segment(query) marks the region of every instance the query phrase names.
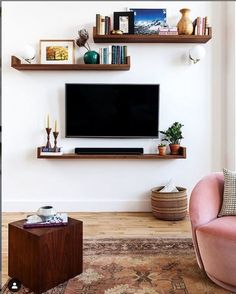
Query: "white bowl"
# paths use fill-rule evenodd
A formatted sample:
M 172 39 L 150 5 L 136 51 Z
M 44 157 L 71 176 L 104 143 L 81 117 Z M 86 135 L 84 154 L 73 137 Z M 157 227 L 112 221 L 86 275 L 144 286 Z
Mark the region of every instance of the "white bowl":
M 42 206 L 44 207 L 40 207 L 37 211 L 37 215 L 47 220 L 48 219 L 55 215 L 56 213 L 55 209 L 51 206 Z

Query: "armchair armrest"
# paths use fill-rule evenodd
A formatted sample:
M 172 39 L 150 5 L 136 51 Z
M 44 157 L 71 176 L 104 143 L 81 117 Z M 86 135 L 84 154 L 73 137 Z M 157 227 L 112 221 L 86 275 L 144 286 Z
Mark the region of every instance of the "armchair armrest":
M 217 217 L 221 207 L 223 195 L 224 183 L 223 173 L 215 173 L 205 177 L 200 181 L 198 183 L 193 190 L 191 194 L 189 207 L 189 211 L 192 228 L 195 229 L 200 226 L 209 222 Z
M 223 195 L 224 183 L 223 173 L 215 173 L 205 177 L 200 181 L 196 185 L 191 194 L 189 206 L 189 213 L 191 222 L 192 232 L 193 241 L 197 259 L 198 264 L 201 269 L 204 270 L 204 267 L 199 250 L 198 245 L 196 234 L 196 229 L 200 226 L 209 222 L 217 217 L 221 207 Z

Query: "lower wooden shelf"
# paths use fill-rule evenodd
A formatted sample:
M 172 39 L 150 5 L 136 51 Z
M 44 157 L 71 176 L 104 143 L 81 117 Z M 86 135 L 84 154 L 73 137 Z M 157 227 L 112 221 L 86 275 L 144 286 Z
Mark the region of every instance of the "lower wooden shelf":
M 26 70 L 37 70 L 35 71 L 42 70 L 72 70 L 122 70 L 127 71 L 125 70 L 130 70 L 130 56 L 128 56 L 126 60 L 126 64 L 26 64 L 22 64 L 20 59 L 12 55 L 11 60 L 11 67 L 15 68 L 17 70 L 21 70 L 19 71 Z
M 171 159 L 186 159 L 186 147 L 181 147 L 178 155 L 174 155 L 168 154 L 164 156 L 162 156 L 158 154 L 143 154 L 139 155 L 125 154 L 85 154 L 66 153 L 57 156 L 53 155 L 41 155 L 41 147 L 37 147 L 37 158 L 40 159 L 55 159 L 59 160 L 70 159 L 139 159 L 137 160 L 143 159 L 141 160 L 148 159 L 164 159 L 162 160 Z

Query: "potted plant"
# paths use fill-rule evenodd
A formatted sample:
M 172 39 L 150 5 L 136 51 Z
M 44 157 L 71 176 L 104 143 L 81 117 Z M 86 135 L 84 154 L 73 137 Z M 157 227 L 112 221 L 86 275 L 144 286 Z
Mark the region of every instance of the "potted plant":
M 166 155 L 166 144 L 161 143 L 161 144 L 158 145 L 159 155 L 163 156 Z
M 181 127 L 185 126 L 178 122 L 174 122 L 166 131 L 160 131 L 161 135 L 162 134 L 166 136 L 161 140 L 169 142 L 170 150 L 171 150 L 171 154 L 175 154 L 173 155 L 179 154 L 180 143 L 181 139 L 183 139 Z

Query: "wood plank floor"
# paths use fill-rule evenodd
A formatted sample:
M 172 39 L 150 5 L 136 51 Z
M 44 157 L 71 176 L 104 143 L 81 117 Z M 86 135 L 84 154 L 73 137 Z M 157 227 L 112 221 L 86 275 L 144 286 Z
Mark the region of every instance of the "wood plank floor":
M 69 216 L 83 221 L 84 237 L 88 239 L 99 238 L 155 238 L 159 237 L 164 238 L 191 238 L 191 229 L 189 219 L 187 216 L 185 220 L 179 221 L 161 221 L 153 217 L 151 213 L 129 213 L 111 212 L 109 213 L 69 213 Z M 25 218 L 29 213 L 3 213 L 2 216 L 2 282 L 5 283 L 8 278 L 7 271 L 8 253 L 8 223 Z

